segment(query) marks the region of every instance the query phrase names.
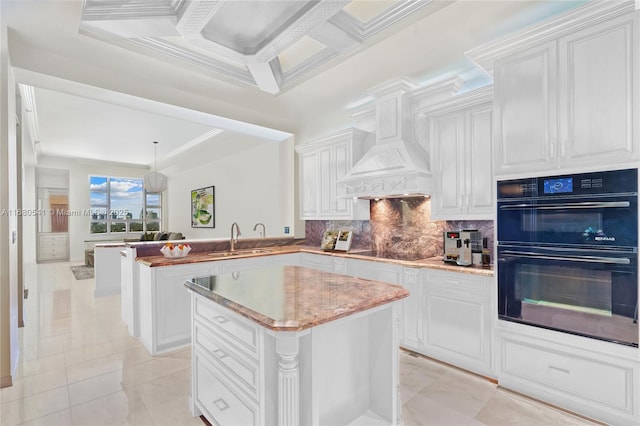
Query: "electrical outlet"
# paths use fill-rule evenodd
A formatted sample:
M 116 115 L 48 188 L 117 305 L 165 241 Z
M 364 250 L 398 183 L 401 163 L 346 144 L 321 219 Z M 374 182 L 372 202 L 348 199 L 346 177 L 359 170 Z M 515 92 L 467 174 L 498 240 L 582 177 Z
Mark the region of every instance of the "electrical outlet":
M 284 229 L 284 234 L 289 234 L 290 232 L 290 228 L 289 226 L 285 226 Z

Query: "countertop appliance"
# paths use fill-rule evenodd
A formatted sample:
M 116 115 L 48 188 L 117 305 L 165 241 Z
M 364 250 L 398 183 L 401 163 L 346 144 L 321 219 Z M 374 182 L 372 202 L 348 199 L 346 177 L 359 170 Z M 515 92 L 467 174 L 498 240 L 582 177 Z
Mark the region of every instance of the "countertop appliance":
M 472 265 L 472 253 L 482 253 L 482 236 L 479 231 L 467 229 L 458 231 L 445 231 L 443 237 L 443 261 L 448 262 L 455 263 L 461 266 L 468 266 Z
M 613 342 L 638 348 L 638 206 L 637 201 L 638 169 L 619 170 L 501 181 L 497 182 L 497 241 L 498 313 L 500 319 Z

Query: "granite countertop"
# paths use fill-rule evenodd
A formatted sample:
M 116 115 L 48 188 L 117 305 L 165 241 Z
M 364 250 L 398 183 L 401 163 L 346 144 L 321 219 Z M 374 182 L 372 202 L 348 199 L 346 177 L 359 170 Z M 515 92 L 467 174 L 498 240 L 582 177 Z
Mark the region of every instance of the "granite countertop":
M 440 257 L 414 260 L 405 260 L 374 256 L 363 250 L 355 250 L 347 252 L 335 251 L 324 251 L 315 247 L 299 245 L 289 245 L 285 246 L 272 246 L 268 247 L 269 252 L 257 253 L 248 253 L 225 257 L 216 257 L 208 255 L 208 253 L 191 253 L 187 256 L 182 258 L 166 258 L 162 255 L 152 256 L 138 257 L 137 261 L 142 264 L 151 267 L 167 266 L 223 260 L 235 259 L 302 252 L 372 261 L 399 264 L 405 266 L 417 268 L 426 268 L 450 271 L 462 273 L 486 276 L 493 276 L 494 272 L 492 267 L 465 267 L 443 262 Z
M 403 286 L 295 266 L 276 266 L 267 268 L 201 277 L 186 282 L 185 286 L 195 292 L 269 329 L 277 331 L 300 331 L 350 315 L 405 298 L 410 294 Z

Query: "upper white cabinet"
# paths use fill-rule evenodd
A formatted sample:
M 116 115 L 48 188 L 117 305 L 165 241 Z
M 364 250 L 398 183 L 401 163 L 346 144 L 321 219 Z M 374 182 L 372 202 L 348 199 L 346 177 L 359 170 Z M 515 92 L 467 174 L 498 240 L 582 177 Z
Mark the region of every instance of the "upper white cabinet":
M 547 170 L 555 167 L 557 137 L 556 132 L 557 113 L 556 100 L 555 77 L 557 66 L 557 50 L 555 41 L 514 54 L 497 62 L 494 77 L 494 115 L 496 175 L 537 170 Z
M 299 162 L 300 214 L 302 220 L 326 219 L 369 220 L 369 201 L 341 198 L 337 197 L 337 181 L 346 175 L 357 160 L 361 158 L 366 150 L 365 141 L 369 133 L 355 128 L 351 128 L 324 138 L 300 145 L 296 147 Z
M 433 154 L 432 165 L 435 186 L 431 206 L 431 219 L 440 220 L 490 219 L 494 217 L 493 210 L 492 123 L 492 88 L 488 87 L 454 97 L 436 106 L 428 112 L 430 125 L 430 136 Z
M 473 50 L 469 55 L 494 75 L 494 147 L 496 175 L 508 175 L 554 171 L 560 168 L 604 167 L 618 163 L 627 163 L 640 160 L 640 70 L 637 64 L 637 54 L 639 47 L 638 12 L 634 10 L 634 2 L 593 2 L 563 16 L 486 46 Z

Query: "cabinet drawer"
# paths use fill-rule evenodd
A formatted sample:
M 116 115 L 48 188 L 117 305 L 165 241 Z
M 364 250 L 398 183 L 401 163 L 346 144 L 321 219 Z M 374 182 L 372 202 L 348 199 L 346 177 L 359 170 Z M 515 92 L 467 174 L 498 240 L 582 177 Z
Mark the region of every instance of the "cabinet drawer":
M 257 327 L 236 317 L 233 313 L 223 308 L 218 306 L 213 302 L 198 296 L 195 302 L 195 310 L 194 314 L 196 319 L 204 320 L 206 324 L 212 325 L 211 331 L 218 333 L 228 340 L 243 349 L 255 359 L 257 359 L 259 351 L 259 344 L 258 331 Z
M 195 389 L 195 398 L 197 403 L 208 415 L 206 416 L 216 424 L 221 425 L 255 425 L 259 424 L 258 407 L 247 399 L 242 397 L 240 393 L 231 388 L 233 387 L 220 378 L 214 366 L 208 362 L 196 351 L 194 367 Z
M 259 400 L 258 392 L 259 388 L 259 366 L 257 362 L 252 360 L 242 353 L 211 332 L 210 327 L 194 321 L 194 344 L 196 348 L 208 354 L 212 364 L 220 364 L 218 371 L 222 370 L 236 385 L 244 390 L 257 401 Z
M 527 342 L 518 341 L 505 338 L 503 342 L 502 367 L 504 373 L 524 379 L 550 389 L 573 395 L 588 401 L 589 405 L 595 403 L 626 412 L 631 412 L 633 408 L 632 398 L 633 380 L 633 370 L 613 363 L 582 357 L 559 350 L 543 348 Z

